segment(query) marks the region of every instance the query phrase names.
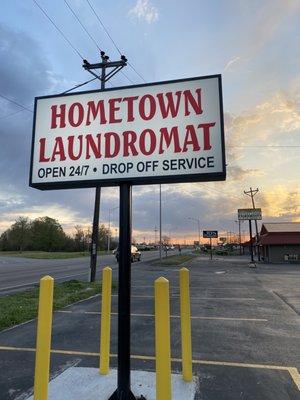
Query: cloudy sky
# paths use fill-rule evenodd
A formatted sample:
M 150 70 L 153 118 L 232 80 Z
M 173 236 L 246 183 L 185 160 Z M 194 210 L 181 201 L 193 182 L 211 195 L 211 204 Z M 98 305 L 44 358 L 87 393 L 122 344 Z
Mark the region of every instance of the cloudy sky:
M 202 229 L 217 229 L 221 231 L 237 231 L 237 208 L 250 207 L 250 198 L 243 194 L 243 190 L 258 187 L 259 191 L 255 198 L 257 205 L 263 209 L 264 221 L 300 221 L 300 200 L 299 189 L 300 167 L 300 51 L 299 43 L 300 25 L 300 4 L 298 0 L 235 0 L 213 1 L 191 0 L 175 3 L 171 0 L 118 0 L 107 2 L 92 0 L 9 0 L 1 3 L 0 29 L 0 233 L 9 227 L 18 216 L 38 217 L 46 215 L 58 219 L 69 233 L 75 225 L 90 226 L 93 217 L 94 189 L 83 189 L 42 192 L 28 187 L 33 100 L 35 96 L 59 93 L 91 78 L 83 69 L 81 56 L 94 63 L 98 60 L 99 48 L 105 50 L 112 59 L 119 59 L 119 54 L 107 31 L 116 45 L 128 58 L 133 68 L 126 66 L 125 75 L 119 74 L 111 80 L 111 86 L 184 78 L 221 73 L 223 80 L 227 165 L 227 180 L 223 182 L 166 185 L 162 186 L 163 210 L 163 232 L 175 239 L 195 240 L 198 217 Z M 153 240 L 155 228 L 158 224 L 158 186 L 141 186 L 133 189 L 133 217 L 134 236 L 139 240 Z M 101 221 L 107 225 L 109 210 L 118 206 L 118 188 L 103 188 L 101 202 Z M 113 230 L 118 226 L 118 209 L 111 211 Z M 85 86 L 84 90 L 97 88 L 100 84 L 95 82 Z M 57 30 L 42 11 L 46 13 L 61 31 Z

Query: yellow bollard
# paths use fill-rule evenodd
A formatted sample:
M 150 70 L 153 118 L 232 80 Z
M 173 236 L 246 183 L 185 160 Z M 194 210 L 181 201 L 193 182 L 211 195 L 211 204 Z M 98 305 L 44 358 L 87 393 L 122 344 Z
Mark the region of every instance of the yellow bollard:
M 47 400 L 48 396 L 49 371 L 50 363 L 51 336 L 52 328 L 53 293 L 54 279 L 49 276 L 45 276 L 40 281 L 39 303 L 38 310 L 37 338 L 36 347 L 35 369 L 34 390 L 34 400 Z
M 182 268 L 180 271 L 180 303 L 181 325 L 182 359 L 183 380 L 187 381 L 191 381 L 193 376 L 192 373 L 192 349 L 191 328 L 190 301 L 189 278 L 189 270 L 186 268 Z
M 170 336 L 170 315 L 169 292 L 169 281 L 162 276 L 155 281 L 155 336 L 156 358 L 156 400 L 171 400 L 171 359 Z
M 109 374 L 110 350 L 110 334 L 111 312 L 111 297 L 112 275 L 112 270 L 110 267 L 106 267 L 103 269 L 102 280 L 102 295 L 101 318 L 101 324 L 100 347 L 100 365 L 99 370 L 100 374 L 105 375 Z

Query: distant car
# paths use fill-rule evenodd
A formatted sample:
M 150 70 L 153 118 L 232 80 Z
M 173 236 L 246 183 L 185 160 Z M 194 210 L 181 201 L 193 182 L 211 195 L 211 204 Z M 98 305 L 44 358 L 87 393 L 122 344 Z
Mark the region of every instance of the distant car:
M 219 248 L 216 250 L 216 254 L 219 255 L 225 255 L 225 256 L 229 255 L 229 253 L 227 249 L 225 248 Z
M 138 261 L 142 260 L 141 259 L 141 253 L 136 247 L 132 245 L 131 248 L 131 262 Z M 117 248 L 115 252 L 115 257 L 116 255 L 117 262 L 119 262 L 119 248 Z

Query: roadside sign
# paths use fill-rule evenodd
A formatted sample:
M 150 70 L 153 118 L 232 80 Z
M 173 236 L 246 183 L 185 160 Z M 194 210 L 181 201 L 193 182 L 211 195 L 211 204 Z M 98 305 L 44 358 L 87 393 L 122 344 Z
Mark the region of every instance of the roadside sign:
M 249 209 L 238 209 L 238 220 L 260 220 L 262 219 L 262 215 L 261 208 L 257 208 L 255 209 L 251 208 Z
M 38 97 L 35 99 L 30 178 L 30 186 L 41 189 L 77 188 L 99 186 L 114 186 L 126 182 L 133 184 L 173 183 L 222 180 L 226 179 L 222 98 L 221 74 L 201 77 L 133 86 L 60 95 Z
M 214 230 L 204 230 L 203 233 L 203 238 L 218 238 L 218 231 Z

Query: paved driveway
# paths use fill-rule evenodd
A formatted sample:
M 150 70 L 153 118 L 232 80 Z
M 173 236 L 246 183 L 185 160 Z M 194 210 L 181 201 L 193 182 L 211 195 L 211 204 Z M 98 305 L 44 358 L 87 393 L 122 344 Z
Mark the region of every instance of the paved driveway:
M 193 369 L 199 380 L 197 400 L 295 400 L 300 398 L 300 377 L 298 371 L 300 367 L 300 325 L 298 309 L 300 274 L 299 266 L 260 266 L 256 269 L 249 269 L 247 261 L 233 262 L 229 259 L 211 261 L 205 258 L 194 260 L 187 265 L 191 274 L 191 297 L 193 352 Z M 132 269 L 132 369 L 155 370 L 154 347 L 154 295 L 153 282 L 158 276 L 169 278 L 171 290 L 171 308 L 172 368 L 173 372 L 181 373 L 181 352 L 179 306 L 179 267 L 167 267 L 161 268 L 145 263 L 135 263 Z M 70 366 L 97 367 L 99 362 L 100 295 L 55 313 L 53 328 L 51 370 L 52 378 Z M 0 333 L 0 399 L 25 399 L 32 391 L 34 367 L 34 355 L 36 323 L 33 321 Z M 117 365 L 117 294 L 113 294 L 112 303 L 112 325 L 111 364 L 113 368 Z

